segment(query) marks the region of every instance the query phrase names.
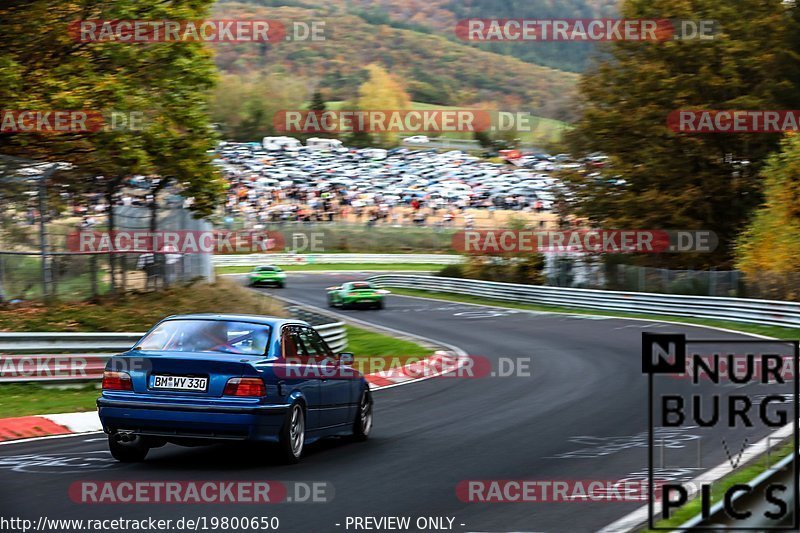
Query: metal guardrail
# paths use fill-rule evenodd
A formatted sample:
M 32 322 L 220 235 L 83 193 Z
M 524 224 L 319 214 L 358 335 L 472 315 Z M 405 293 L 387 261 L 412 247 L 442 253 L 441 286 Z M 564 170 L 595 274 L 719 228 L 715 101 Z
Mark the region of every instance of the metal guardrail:
M 128 349 L 142 337 L 144 333 L 74 333 L 30 332 L 0 332 L 0 354 L 10 353 L 24 353 L 33 352 L 55 354 L 69 353 L 74 351 L 118 353 Z
M 39 381 L 77 381 L 100 378 L 108 358 L 115 354 L 128 350 L 142 337 L 143 333 L 97 333 L 5 332 L 0 335 L 0 383 Z
M 213 266 L 217 267 L 234 266 L 313 264 L 392 264 L 396 263 L 413 264 L 434 264 L 441 265 L 458 264 L 463 262 L 463 257 L 458 255 L 428 254 L 320 254 L 267 253 L 263 254 L 219 255 L 213 256 Z
M 100 379 L 107 361 L 111 356 L 128 350 L 142 337 L 144 333 L 49 333 L 34 332 L 24 333 L 14 332 L 12 333 L 0 333 L 0 383 L 31 382 L 53 382 L 82 381 Z M 347 333 L 343 322 L 331 322 L 329 318 L 327 323 L 312 324 L 334 352 L 342 352 L 347 346 Z
M 333 318 L 296 305 L 286 307 L 286 309 L 292 317 L 305 321 L 313 327 L 321 335 L 332 350 L 336 353 L 342 352 L 347 346 L 348 341 L 347 337 L 347 333 L 343 322 L 332 322 Z
M 326 342 L 334 353 L 339 353 L 345 350 L 348 344 L 347 333 L 343 322 L 337 322 L 328 324 L 312 326 Z
M 800 303 L 769 300 L 612 291 L 529 285 L 416 275 L 385 274 L 372 276 L 368 279 L 381 287 L 391 287 L 424 290 L 434 292 L 459 294 L 517 303 L 535 304 L 632 313 L 712 319 L 787 327 L 800 327 Z

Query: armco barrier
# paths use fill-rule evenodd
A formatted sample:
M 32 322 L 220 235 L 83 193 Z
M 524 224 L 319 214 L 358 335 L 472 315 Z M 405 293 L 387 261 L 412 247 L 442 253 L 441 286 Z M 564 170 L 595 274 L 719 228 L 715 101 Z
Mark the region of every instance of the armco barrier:
M 112 355 L 126 351 L 140 339 L 143 333 L 45 333 L 39 332 L 15 333 L 0 333 L 0 383 L 24 382 L 79 381 L 99 379 L 107 361 Z M 342 352 L 347 346 L 347 333 L 342 322 L 333 322 L 313 325 L 335 353 Z
M 216 255 L 212 258 L 214 267 L 241 266 L 311 264 L 394 264 L 398 263 L 411 264 L 431 264 L 442 265 L 457 264 L 463 262 L 463 257 L 458 255 L 426 254 L 305 254 L 280 253 L 268 253 L 264 254 Z
M 335 353 L 340 353 L 346 348 L 348 343 L 347 334 L 344 323 L 339 322 L 313 326 L 314 328 L 326 342 Z
M 800 327 L 800 303 L 766 300 L 611 291 L 541 286 L 415 275 L 386 274 L 373 276 L 368 279 L 381 287 L 415 289 L 443 293 L 452 293 L 517 303 L 535 304 L 610 311 L 714 319 L 786 327 Z

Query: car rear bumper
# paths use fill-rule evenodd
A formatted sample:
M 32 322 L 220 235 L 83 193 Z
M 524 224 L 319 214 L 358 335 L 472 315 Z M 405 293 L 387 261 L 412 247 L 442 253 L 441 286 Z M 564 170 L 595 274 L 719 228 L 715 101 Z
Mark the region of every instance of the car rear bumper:
M 285 281 L 283 279 L 275 278 L 261 278 L 259 279 L 251 279 L 249 283 L 254 284 L 281 284 Z
M 344 298 L 343 301 L 346 304 L 352 305 L 363 304 L 372 304 L 381 302 L 383 298 L 379 296 L 367 296 L 363 297 Z
M 216 440 L 235 440 L 276 441 L 290 404 L 279 404 L 244 406 L 216 405 L 190 405 L 142 401 L 99 398 L 97 403 L 100 420 L 106 433 L 122 430 L 137 434 L 178 438 L 192 438 Z

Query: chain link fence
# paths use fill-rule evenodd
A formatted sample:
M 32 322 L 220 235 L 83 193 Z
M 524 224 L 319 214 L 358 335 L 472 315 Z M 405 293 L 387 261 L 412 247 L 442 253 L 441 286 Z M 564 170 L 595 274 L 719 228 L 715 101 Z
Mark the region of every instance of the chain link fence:
M 0 301 L 56 299 L 67 301 L 87 299 L 115 292 L 159 290 L 175 283 L 189 282 L 201 277 L 213 281 L 213 268 L 210 255 L 205 253 L 183 253 L 177 250 L 159 249 L 125 253 L 111 253 L 107 250 L 84 250 L 75 248 L 78 232 L 87 229 L 101 233 L 106 233 L 105 224 L 98 223 L 97 227 L 87 228 L 81 225 L 80 217 L 49 214 L 43 225 L 37 222 L 38 214 L 28 216 L 18 208 L 10 217 L 7 212 L 0 233 Z M 208 222 L 197 220 L 182 206 L 182 198 L 154 212 L 148 207 L 114 206 L 115 231 L 148 232 L 154 222 L 159 231 L 207 230 L 211 227 Z
M 738 270 L 678 270 L 619 264 L 603 264 L 601 260 L 592 261 L 568 259 L 548 260 L 546 272 L 547 285 L 554 286 L 612 290 L 620 291 L 761 299 L 795 301 L 800 301 L 800 273 L 777 273 L 763 272 L 753 276 L 748 276 Z
M 673 294 L 697 295 L 735 297 L 743 297 L 746 289 L 744 276 L 737 270 L 721 271 L 675 270 L 627 265 L 613 265 L 608 268 L 606 274 L 606 289 L 616 290 Z
M 0 302 L 54 298 L 65 301 L 75 301 L 104 295 L 114 291 L 118 292 L 159 290 L 172 284 L 192 281 L 198 277 L 197 272 L 191 265 L 199 259 L 190 254 L 114 254 L 100 253 L 62 253 L 48 254 L 45 259 L 47 267 L 43 268 L 41 255 L 37 253 L 13 252 L 0 252 Z M 111 280 L 111 261 L 115 264 L 115 280 Z

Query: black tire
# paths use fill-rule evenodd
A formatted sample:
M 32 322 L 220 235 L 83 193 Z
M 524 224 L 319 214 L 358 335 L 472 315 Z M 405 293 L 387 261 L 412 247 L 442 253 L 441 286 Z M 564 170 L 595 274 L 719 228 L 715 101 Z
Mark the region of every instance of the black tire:
M 131 443 L 122 443 L 119 439 L 119 435 L 111 433 L 108 437 L 109 450 L 112 456 L 118 461 L 127 463 L 134 462 L 142 462 L 146 457 L 150 448 L 146 444 L 142 443 L 142 437 L 136 437 L 135 441 Z
M 382 299 L 375 304 L 375 308 L 379 310 L 384 309 L 385 305 L 384 301 Z
M 284 422 L 279 435 L 278 449 L 281 461 L 287 464 L 295 464 L 299 462 L 302 456 L 304 450 L 305 440 L 305 412 L 302 405 L 298 402 L 294 402 L 287 412 Z M 300 421 L 299 436 L 297 434 L 296 420 L 295 416 L 298 416 Z
M 366 389 L 362 395 L 353 425 L 353 439 L 357 441 L 367 441 L 373 424 L 373 403 L 371 393 Z
M 280 289 L 284 288 L 285 284 L 281 282 L 277 284 L 277 288 L 282 288 Z

